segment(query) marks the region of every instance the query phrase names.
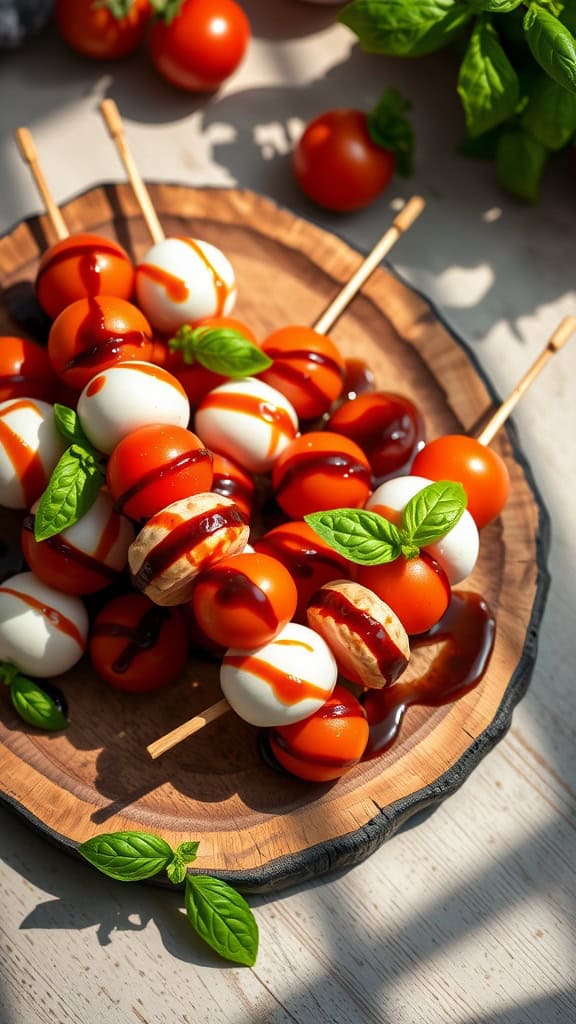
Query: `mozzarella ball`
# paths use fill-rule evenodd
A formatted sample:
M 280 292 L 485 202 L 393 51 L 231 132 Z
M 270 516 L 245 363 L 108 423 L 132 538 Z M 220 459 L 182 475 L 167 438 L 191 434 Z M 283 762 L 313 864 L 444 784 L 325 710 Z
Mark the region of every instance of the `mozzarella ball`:
M 195 430 L 208 448 L 237 462 L 249 472 L 261 474 L 269 472 L 277 458 L 298 433 L 298 418 L 292 405 L 280 392 L 256 378 L 247 377 L 220 385 L 207 394 L 198 407 L 195 417 Z
M 67 446 L 56 427 L 52 405 L 37 399 L 17 398 L 0 403 L 0 505 L 14 509 L 28 509 L 45 490 L 54 467 Z
M 438 541 L 423 548 L 439 563 L 452 586 L 462 581 L 472 572 L 477 561 L 479 550 L 479 532 L 470 514 L 466 509 L 457 524 Z M 373 492 L 365 507 L 379 512 L 387 518 L 394 519 L 395 513 L 401 513 L 409 501 L 424 488 L 434 482 L 426 478 L 417 476 L 403 476 L 385 482 Z
M 190 406 L 185 392 L 177 379 L 161 367 L 145 362 L 132 361 L 118 364 L 97 374 L 83 390 L 78 401 L 78 414 L 82 428 L 90 441 L 99 451 L 109 454 L 124 437 L 142 427 L 154 424 L 166 424 L 187 427 L 190 417 Z
M 190 238 L 166 238 L 151 248 L 136 269 L 136 289 L 138 304 L 154 328 L 163 332 L 175 331 L 183 324 L 196 321 L 209 316 L 225 316 L 232 311 L 236 297 L 235 271 L 226 256 L 215 246 L 207 242 Z
M 7 579 L 0 586 L 0 659 L 15 664 L 20 671 L 42 678 L 60 675 L 70 669 L 82 656 L 86 647 L 88 628 L 88 617 L 84 605 L 77 597 L 66 595 L 41 582 L 32 572 L 25 572 Z
M 322 637 L 307 627 L 290 622 L 269 644 L 251 650 L 229 649 L 224 656 L 220 671 L 220 684 L 225 697 L 238 715 L 252 725 L 263 727 L 284 725 L 303 720 L 320 708 L 331 694 L 335 686 L 338 672 L 334 656 Z

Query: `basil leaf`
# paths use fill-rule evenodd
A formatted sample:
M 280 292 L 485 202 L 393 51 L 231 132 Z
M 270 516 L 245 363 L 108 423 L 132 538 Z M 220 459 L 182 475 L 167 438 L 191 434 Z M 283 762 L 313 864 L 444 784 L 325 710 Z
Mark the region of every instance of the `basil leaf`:
M 447 44 L 473 15 L 472 8 L 459 0 L 353 0 L 338 13 L 338 20 L 356 33 L 364 50 L 392 56 L 421 56 L 432 52 Z
M 304 516 L 305 522 L 336 551 L 356 564 L 371 565 L 394 561 L 401 554 L 401 535 L 397 527 L 382 516 L 369 510 L 349 509 L 339 509 L 314 513 Z
M 502 132 L 502 126 L 498 127 L 475 137 L 466 137 L 458 144 L 458 151 L 462 156 L 486 160 L 493 160 L 496 156 L 499 138 Z
M 465 510 L 467 502 L 466 494 L 462 484 L 450 481 L 439 481 L 425 487 L 410 500 L 403 511 L 403 525 L 408 541 L 421 548 L 438 540 L 457 524 Z
M 34 535 L 37 542 L 58 534 L 78 521 L 89 509 L 95 501 L 101 488 L 105 481 L 105 475 L 101 465 L 92 452 L 74 444 L 62 455 L 53 472 L 48 485 L 40 500 L 35 514 Z
M 569 30 L 560 20 L 541 8 L 536 4 L 531 4 L 524 20 L 524 28 L 528 44 L 535 59 L 554 81 L 571 92 L 576 93 L 576 41 Z
M 522 116 L 522 127 L 545 147 L 551 150 L 559 150 L 569 143 L 576 132 L 576 96 L 548 78 L 540 76 L 532 88 L 528 104 Z
M 185 902 L 187 915 L 190 923 L 199 936 L 211 947 L 224 958 L 250 967 L 256 962 L 259 937 L 257 923 L 249 906 L 243 897 L 223 881 L 208 876 L 186 875 Z
M 375 108 L 367 116 L 367 126 L 370 137 L 375 144 L 394 153 L 395 157 L 396 169 L 401 176 L 406 177 L 412 173 L 412 161 L 414 145 L 414 135 L 412 127 L 405 115 L 412 105 L 406 100 L 394 89 L 388 89 L 384 93 Z
M 175 851 L 173 859 L 166 869 L 169 880 L 174 884 L 179 884 L 185 879 L 187 872 L 187 865 L 191 863 L 196 859 L 199 842 L 185 842 L 180 844 Z
M 69 724 L 67 719 L 50 696 L 37 684 L 24 676 L 16 675 L 10 685 L 10 695 L 14 708 L 23 720 L 34 727 L 51 731 L 58 731 L 67 728 Z
M 558 15 L 560 20 L 569 30 L 573 36 L 576 36 L 576 0 L 569 0 L 564 5 L 562 12 Z
M 239 332 L 231 329 L 209 328 L 198 328 L 197 342 L 194 355 L 200 364 L 213 372 L 229 377 L 239 377 L 252 376 L 272 366 L 272 360 L 260 349 Z
M 542 144 L 525 132 L 517 130 L 505 132 L 500 138 L 497 151 L 497 173 L 500 184 L 508 191 L 520 199 L 535 202 L 538 198 L 540 181 L 548 156 L 548 151 Z
M 464 107 L 468 132 L 472 136 L 477 136 L 493 128 L 514 114 L 519 98 L 519 80 L 500 43 L 497 32 L 488 20 L 481 18 L 476 24 L 460 69 L 457 89 Z
M 138 881 L 152 877 L 167 867 L 173 858 L 173 852 L 169 844 L 156 835 L 145 832 L 134 831 L 120 832 L 97 835 L 79 846 L 79 851 L 82 856 L 101 872 L 116 880 L 125 881 Z
M 507 13 L 516 9 L 525 1 L 523 0 L 467 0 L 467 3 L 475 10 L 480 12 Z
M 71 444 L 78 444 L 89 450 L 91 446 L 81 426 L 76 412 L 72 409 L 66 406 L 56 403 L 54 406 L 54 417 L 56 426 L 60 434 Z

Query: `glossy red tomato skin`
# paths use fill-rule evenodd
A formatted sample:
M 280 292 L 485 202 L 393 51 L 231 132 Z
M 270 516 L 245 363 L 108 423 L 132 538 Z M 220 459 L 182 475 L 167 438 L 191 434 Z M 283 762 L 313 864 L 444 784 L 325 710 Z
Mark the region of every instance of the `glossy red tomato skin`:
M 54 322 L 50 331 L 48 343 L 48 352 L 53 369 L 69 387 L 81 391 L 96 374 L 122 361 L 131 360 L 148 361 L 152 352 L 152 333 L 149 323 L 137 307 L 112 295 L 78 300 L 63 310 Z
M 148 425 L 128 434 L 116 447 L 112 453 L 107 466 L 107 486 L 117 508 L 130 518 L 143 522 L 173 502 L 196 494 L 210 491 L 213 477 L 212 458 L 199 438 L 192 432 L 182 427 L 169 425 Z
M 409 635 L 415 635 L 425 632 L 439 621 L 449 605 L 451 594 L 450 586 L 446 575 L 435 560 L 422 551 L 415 559 L 407 559 L 402 556 L 392 562 L 380 565 L 355 567 L 354 576 L 359 583 L 376 593 L 397 615 Z
M 115 688 L 126 692 L 143 693 L 166 687 L 182 673 L 188 653 L 187 631 L 184 616 L 179 608 L 160 608 L 139 593 L 128 593 L 112 599 L 100 611 L 93 622 L 89 646 L 89 653 L 93 666 L 100 677 Z M 130 643 L 134 645 L 132 650 L 127 652 Z
M 162 346 L 157 342 L 154 349 L 153 361 L 159 363 L 179 380 L 187 395 L 192 409 L 196 408 L 208 392 L 225 382 L 227 378 L 208 369 L 197 362 L 191 365 L 186 363 L 181 352 L 172 350 L 166 345 Z M 253 332 L 242 322 L 232 317 L 216 316 L 205 318 L 190 325 L 193 328 L 201 327 L 220 328 L 226 328 L 238 331 L 254 344 L 258 344 Z
M 173 85 L 186 91 L 209 92 L 216 90 L 236 69 L 242 60 L 250 37 L 250 25 L 242 8 L 233 0 L 185 0 L 179 12 L 168 24 L 161 20 L 154 22 L 150 38 L 150 48 L 153 62 L 158 71 Z
M 118 19 L 103 5 L 98 5 L 92 0 L 56 0 L 55 11 L 55 18 L 58 29 L 65 42 L 74 50 L 84 56 L 97 59 L 112 59 L 128 55 L 139 47 L 145 36 L 152 11 L 148 0 L 134 0 L 127 15 Z
M 273 361 L 273 366 L 258 375 L 261 379 L 285 395 L 294 407 L 300 419 L 307 420 L 323 415 L 342 393 L 345 373 L 345 362 L 339 351 L 331 340 L 308 327 L 293 326 L 279 329 L 265 339 L 261 348 Z
M 52 369 L 48 355 L 47 349 L 29 340 L 14 336 L 1 336 L 0 341 L 0 402 L 15 398 L 23 397 L 36 398 L 52 403 L 55 399 L 58 381 Z
M 332 415 L 326 426 L 328 430 L 340 433 L 354 441 L 363 450 L 371 465 L 374 488 L 392 475 L 398 475 L 411 461 L 414 455 L 423 444 L 425 433 L 424 423 L 421 415 L 414 403 L 402 395 L 390 392 L 371 392 L 342 403 Z
M 411 473 L 427 477 L 432 480 L 453 480 L 462 483 L 468 498 L 468 510 L 480 529 L 496 518 L 505 506 L 510 490 L 510 479 L 506 465 L 499 455 L 491 449 L 466 435 L 447 435 L 428 443 L 415 458 Z
M 276 501 L 290 519 L 298 519 L 309 513 L 337 508 L 360 508 L 366 503 L 370 489 L 370 467 L 364 454 L 356 444 L 345 437 L 328 431 L 313 431 L 297 437 L 287 445 L 274 464 L 272 478 Z
M 41 259 L 36 279 L 36 294 L 41 307 L 51 319 L 55 319 L 63 309 L 78 299 L 103 294 L 130 300 L 134 290 L 135 271 L 129 256 L 117 242 L 82 232 L 60 241 L 44 253 Z
M 296 180 L 305 194 L 314 202 L 327 209 L 339 212 L 349 212 L 363 208 L 375 200 L 386 188 L 395 171 L 395 158 L 393 153 L 375 144 L 369 135 L 366 115 L 360 111 L 349 109 L 337 109 L 321 114 L 309 123 L 293 151 L 292 164 Z
M 248 650 L 269 643 L 293 616 L 297 603 L 297 591 L 292 578 L 285 567 L 275 559 L 267 555 L 249 553 L 236 555 L 222 560 L 199 576 L 194 589 L 192 605 L 196 620 L 201 629 L 212 642 L 223 646 Z

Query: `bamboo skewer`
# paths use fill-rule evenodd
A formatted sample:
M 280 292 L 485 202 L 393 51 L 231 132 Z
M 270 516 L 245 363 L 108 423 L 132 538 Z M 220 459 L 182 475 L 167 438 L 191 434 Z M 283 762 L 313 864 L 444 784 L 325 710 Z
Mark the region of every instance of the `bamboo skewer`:
M 566 316 L 552 334 L 543 350 L 509 395 L 501 404 L 475 439 L 482 445 L 488 445 L 518 402 L 545 367 L 553 355 L 562 349 L 576 330 L 576 316 Z M 226 699 L 221 699 L 201 713 L 185 722 L 147 747 L 147 751 L 152 759 L 156 759 L 181 742 L 224 714 L 230 709 L 230 705 Z
M 37 152 L 32 136 L 28 128 L 24 127 L 19 127 L 14 134 L 23 160 L 28 164 L 37 189 L 43 201 L 48 219 L 52 229 L 58 241 L 64 240 L 70 235 L 60 211 L 53 198 L 39 163 Z
M 104 99 L 99 107 L 111 137 L 114 142 L 124 166 L 150 234 L 155 244 L 163 240 L 165 235 L 145 185 L 125 139 L 123 125 L 116 103 L 110 99 Z

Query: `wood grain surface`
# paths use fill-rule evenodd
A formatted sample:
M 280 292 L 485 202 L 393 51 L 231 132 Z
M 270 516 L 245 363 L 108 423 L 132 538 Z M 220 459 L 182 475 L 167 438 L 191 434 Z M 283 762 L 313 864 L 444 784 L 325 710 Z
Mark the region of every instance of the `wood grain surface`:
M 0 709 L 0 769 L 4 799 L 70 848 L 97 832 L 139 828 L 160 832 L 172 843 L 202 835 L 198 870 L 222 873 L 250 889 L 279 886 L 365 857 L 410 814 L 452 792 L 507 727 L 512 707 L 525 688 L 531 670 L 545 586 L 546 517 L 533 492 L 529 470 L 504 431 L 493 444 L 507 462 L 512 478 L 512 497 L 501 519 L 483 531 L 479 563 L 464 588 L 482 593 L 497 615 L 497 638 L 489 669 L 480 686 L 453 704 L 438 709 L 410 709 L 399 740 L 388 753 L 355 769 L 333 786 L 314 786 L 280 776 L 260 761 L 256 731 L 230 713 L 154 764 L 147 759 L 145 745 L 218 698 L 217 666 L 193 661 L 184 679 L 164 693 L 132 698 L 104 687 L 84 662 L 61 681 L 71 710 L 71 728 L 61 736 L 44 736 L 25 728 L 3 699 Z M 152 188 L 153 199 L 167 234 L 195 234 L 223 248 L 236 268 L 239 296 L 236 312 L 260 335 L 288 322 L 312 323 L 357 265 L 361 257 L 340 240 L 249 192 L 197 190 L 165 185 Z M 377 272 L 331 333 L 345 354 L 365 357 L 374 369 L 379 387 L 408 394 L 423 410 L 429 435 L 472 430 L 492 406 L 490 391 L 467 354 L 421 297 L 386 269 Z M 150 243 L 129 189 L 117 185 L 94 189 L 66 206 L 64 214 L 71 231 L 88 230 L 115 237 L 139 258 Z M 0 266 L 6 289 L 0 324 L 3 333 L 14 329 L 6 309 L 21 318 L 30 307 L 30 283 L 49 232 L 42 217 L 22 224 L 0 243 Z M 433 654 L 417 652 L 410 672 L 417 676 Z

